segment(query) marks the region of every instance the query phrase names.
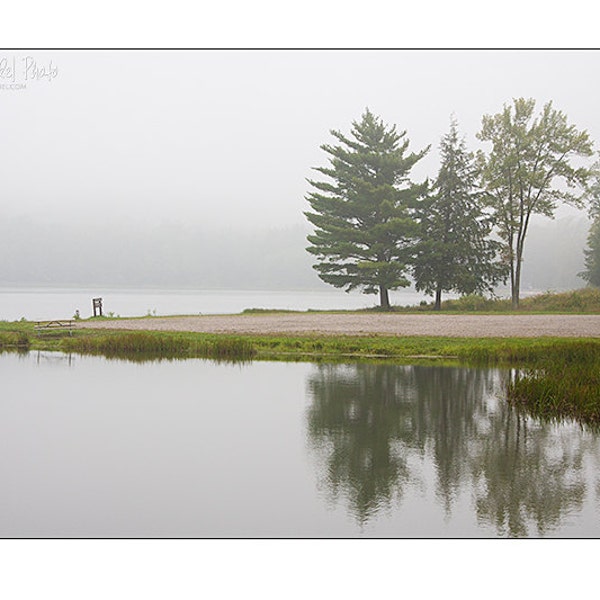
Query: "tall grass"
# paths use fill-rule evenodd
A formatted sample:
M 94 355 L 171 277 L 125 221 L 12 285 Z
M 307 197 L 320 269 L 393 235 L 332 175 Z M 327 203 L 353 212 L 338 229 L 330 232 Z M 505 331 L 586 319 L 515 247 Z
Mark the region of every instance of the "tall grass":
M 508 401 L 516 407 L 527 410 L 532 415 L 550 419 L 573 418 L 581 422 L 596 425 L 600 424 L 600 352 L 597 344 L 582 343 L 573 345 L 564 352 L 560 352 L 549 349 L 546 355 L 537 359 L 530 367 L 524 370 L 516 370 L 513 377 L 508 384 L 506 392 Z
M 109 357 L 121 357 L 125 358 L 139 356 L 150 357 L 194 357 L 211 358 L 227 360 L 246 360 L 252 358 L 255 354 L 255 349 L 249 341 L 242 338 L 221 338 L 217 337 L 205 338 L 192 337 L 184 335 L 150 332 L 124 332 L 124 333 L 100 335 L 85 335 L 62 339 L 61 346 L 62 351 L 105 355 Z
M 520 310 L 531 311 L 540 311 L 572 313 L 584 312 L 593 313 L 600 312 L 600 289 L 591 287 L 560 293 L 547 292 L 526 298 L 523 298 L 520 303 Z
M 18 331 L 0 331 L 0 351 L 5 350 L 12 349 L 25 350 L 29 349 L 31 344 L 30 337 L 26 332 Z
M 585 313 L 600 313 L 600 289 L 591 287 L 559 293 L 549 291 L 529 297 L 521 298 L 517 312 L 566 313 L 570 314 Z M 442 312 L 470 313 L 475 312 L 492 313 L 496 312 L 507 313 L 514 313 L 510 299 L 485 297 L 479 294 L 469 294 L 456 299 L 449 299 L 442 301 L 441 308 Z M 434 302 L 423 301 L 419 306 L 393 306 L 392 311 L 407 313 L 416 312 L 433 312 Z M 383 312 L 380 306 L 361 310 L 373 312 Z
M 496 339 L 492 338 L 465 344 L 457 350 L 457 356 L 461 361 L 482 364 L 503 364 L 507 365 L 536 366 L 543 364 L 574 364 L 600 360 L 600 339 L 554 338 L 518 338 Z
M 559 293 L 549 291 L 520 299 L 519 312 L 581 313 L 600 313 L 600 289 L 590 287 Z M 485 298 L 479 295 L 467 295 L 455 300 L 448 300 L 442 303 L 442 310 L 464 312 L 511 312 L 511 302 L 507 299 L 495 299 Z

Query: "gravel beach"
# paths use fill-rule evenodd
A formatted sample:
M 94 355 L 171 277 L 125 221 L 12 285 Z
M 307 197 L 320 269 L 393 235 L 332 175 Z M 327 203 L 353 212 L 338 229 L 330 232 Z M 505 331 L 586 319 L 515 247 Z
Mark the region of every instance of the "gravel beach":
M 304 313 L 282 314 L 210 315 L 200 316 L 158 317 L 85 322 L 78 324 L 78 328 L 103 329 L 171 331 L 239 334 L 306 334 L 344 335 L 437 336 L 462 337 L 539 337 L 544 336 L 567 337 L 600 337 L 600 315 L 459 315 L 409 314 L 356 314 Z

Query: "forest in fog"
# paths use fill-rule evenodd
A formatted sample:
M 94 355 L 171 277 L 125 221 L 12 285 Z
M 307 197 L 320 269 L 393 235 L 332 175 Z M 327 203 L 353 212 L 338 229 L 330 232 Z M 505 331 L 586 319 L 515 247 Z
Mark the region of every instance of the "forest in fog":
M 140 224 L 132 219 L 109 223 L 79 221 L 67 224 L 49 220 L 37 220 L 32 217 L 0 219 L 0 286 L 43 286 L 54 287 L 90 284 L 123 287 L 213 289 L 286 290 L 332 289 L 320 280 L 311 266 L 315 259 L 306 252 L 306 236 L 310 231 L 309 224 L 246 230 L 207 228 L 194 224 L 163 223 L 158 225 Z M 555 218 L 538 218 L 533 224 L 526 243 L 523 270 L 523 290 L 559 290 L 583 287 L 586 283 L 576 275 L 584 266 L 583 252 L 590 223 L 585 212 Z

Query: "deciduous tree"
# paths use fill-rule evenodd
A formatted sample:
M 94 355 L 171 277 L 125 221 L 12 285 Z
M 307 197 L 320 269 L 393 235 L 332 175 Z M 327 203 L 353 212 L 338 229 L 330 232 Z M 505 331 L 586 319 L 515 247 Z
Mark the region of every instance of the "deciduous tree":
M 498 233 L 505 244 L 509 263 L 512 303 L 513 308 L 517 308 L 519 304 L 521 271 L 526 237 L 532 215 L 536 214 L 553 217 L 558 204 L 563 202 L 576 206 L 581 206 L 591 171 L 583 166 L 577 166 L 573 159 L 592 156 L 592 143 L 587 131 L 580 131 L 568 123 L 565 114 L 553 108 L 551 101 L 545 104 L 540 114 L 535 115 L 535 100 L 519 98 L 504 107 L 501 113 L 483 116 L 482 128 L 478 135 L 479 140 L 492 143 L 492 147 L 488 154 L 480 152 L 479 157 L 483 180 Z

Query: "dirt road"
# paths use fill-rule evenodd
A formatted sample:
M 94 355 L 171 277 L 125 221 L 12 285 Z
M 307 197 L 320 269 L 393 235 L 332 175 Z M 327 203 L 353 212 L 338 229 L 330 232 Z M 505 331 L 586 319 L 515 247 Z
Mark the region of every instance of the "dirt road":
M 600 337 L 600 315 L 456 315 L 363 313 L 357 314 L 294 313 L 290 314 L 207 315 L 203 316 L 161 317 L 84 322 L 78 327 L 101 329 L 174 331 L 217 333 L 286 334 L 378 335 L 409 336 L 490 337 L 533 337 L 546 336 L 569 337 Z

